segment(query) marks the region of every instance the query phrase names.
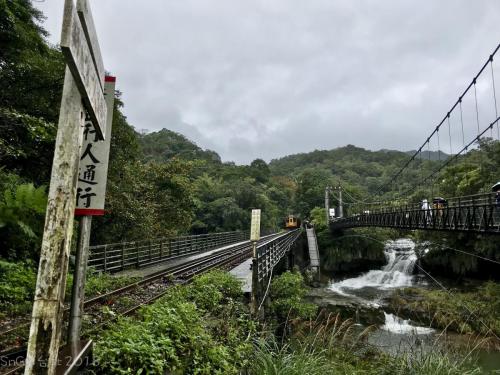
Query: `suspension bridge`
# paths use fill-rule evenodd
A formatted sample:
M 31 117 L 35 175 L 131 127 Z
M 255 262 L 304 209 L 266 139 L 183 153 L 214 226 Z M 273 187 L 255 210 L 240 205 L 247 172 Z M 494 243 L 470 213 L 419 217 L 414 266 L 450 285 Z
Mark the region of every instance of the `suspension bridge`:
M 440 197 L 440 187 L 445 169 L 465 157 L 467 153 L 480 146 L 486 139 L 500 141 L 500 134 L 494 63 L 494 58 L 500 48 L 499 44 L 449 110 L 421 145 L 399 170 L 389 179 L 377 188 L 374 194 L 378 201 L 362 201 L 352 196 L 346 216 L 332 218 L 327 214 L 331 231 L 355 227 L 387 227 L 412 230 L 429 230 L 500 234 L 500 184 L 496 183 L 494 191 L 481 191 L 476 194 L 445 198 Z M 437 166 L 430 172 L 425 170 L 425 160 L 431 161 L 431 151 L 437 152 L 438 158 Z M 405 176 L 416 176 L 414 185 L 404 191 L 400 190 Z M 415 197 L 412 193 L 420 189 L 431 195 L 428 204 L 426 197 Z M 481 174 L 486 167 L 482 157 L 476 167 Z M 442 156 L 445 151 L 450 152 L 446 158 Z M 381 199 L 385 196 L 391 195 L 390 199 Z M 448 143 L 445 149 L 444 142 Z

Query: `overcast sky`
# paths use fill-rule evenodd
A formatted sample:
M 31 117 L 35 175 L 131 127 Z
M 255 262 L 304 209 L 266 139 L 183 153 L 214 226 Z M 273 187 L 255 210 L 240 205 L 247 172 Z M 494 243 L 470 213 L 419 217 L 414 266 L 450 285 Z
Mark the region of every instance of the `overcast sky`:
M 130 123 L 138 130 L 154 131 L 165 128 L 182 133 L 201 147 L 216 150 L 225 161 L 247 163 L 256 158 L 270 159 L 294 153 L 333 148 L 351 144 L 374 150 L 383 148 L 404 150 L 415 149 L 438 123 L 500 41 L 500 1 L 496 0 L 412 0 L 371 1 L 341 0 L 93 0 L 91 4 L 106 69 L 117 76 L 117 88 L 123 92 L 124 110 Z M 51 33 L 50 42 L 59 43 L 63 0 L 46 0 L 34 3 L 46 14 L 45 28 Z M 497 74 L 500 88 L 500 57 Z

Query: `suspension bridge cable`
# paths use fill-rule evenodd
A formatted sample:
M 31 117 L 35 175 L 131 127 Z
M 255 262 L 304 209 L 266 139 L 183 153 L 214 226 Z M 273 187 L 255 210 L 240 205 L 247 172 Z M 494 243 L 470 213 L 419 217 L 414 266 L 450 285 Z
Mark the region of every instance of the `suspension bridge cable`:
M 440 246 L 441 248 L 448 249 L 462 253 L 478 258 L 484 260 L 500 265 L 500 262 L 489 258 L 484 257 L 474 254 L 464 251 L 447 246 Z
M 484 134 L 500 121 L 500 117 L 497 117 L 493 122 L 489 124 L 486 128 L 473 139 L 458 152 L 449 158 L 436 170 L 430 174 L 421 181 L 420 181 L 419 185 L 422 185 L 438 175 L 443 169 L 453 161 L 458 159 L 464 151 L 467 151 L 469 147 L 479 140 Z M 414 190 L 414 186 L 412 188 L 405 191 L 402 195 L 408 194 L 409 192 Z M 431 189 L 433 189 L 433 185 L 432 183 Z
M 474 86 L 474 91 L 476 91 L 475 85 L 478 77 L 480 76 L 488 65 L 493 62 L 493 58 L 500 48 L 500 43 L 497 46 L 486 62 L 485 62 L 480 70 L 476 75 L 471 82 L 459 97 L 455 103 L 440 122 L 438 124 L 428 138 L 426 142 L 430 140 L 443 124 L 446 120 L 450 113 L 454 111 L 457 106 L 461 107 L 461 103 L 464 96 L 468 93 L 472 86 Z M 378 194 L 388 186 L 401 175 L 401 174 L 410 164 L 414 160 L 425 144 L 425 143 L 416 151 L 396 174 L 391 178 L 391 180 L 381 185 L 374 194 Z M 477 106 L 477 93 L 476 95 L 476 108 Z M 477 119 L 478 123 L 479 125 L 479 119 Z M 479 128 L 478 131 L 479 134 Z
M 450 118 L 448 115 L 448 131 L 449 139 L 450 151 L 450 155 L 453 155 L 452 145 L 451 134 L 451 129 Z
M 460 155 L 466 151 L 470 146 L 481 138 L 487 130 L 493 131 L 493 124 L 499 128 L 498 119 L 498 112 L 496 100 L 496 88 L 494 88 L 495 110 L 497 117 L 483 132 L 480 133 L 479 110 L 476 85 L 477 79 L 483 72 L 488 65 L 493 69 L 493 58 L 500 48 L 499 44 L 462 94 L 429 136 L 425 141 L 396 174 L 387 182 L 383 184 L 376 190 L 375 194 L 379 194 L 389 186 L 395 184 L 397 179 L 403 176 L 404 170 L 415 160 L 418 155 L 422 160 L 422 153 L 426 143 L 427 144 L 428 160 L 431 161 L 430 148 L 430 140 L 436 134 L 438 149 L 438 158 L 441 163 L 441 151 L 439 130 L 446 120 L 448 127 L 448 133 L 450 145 L 450 149 L 451 157 L 446 160 L 439 168 L 428 176 L 422 179 L 418 185 L 421 185 L 429 181 L 430 178 L 434 177 L 453 161 L 457 160 Z M 478 135 L 472 141 L 465 145 L 465 138 L 462 102 L 464 97 L 469 91 L 474 86 L 474 92 L 476 116 L 476 121 L 478 128 Z M 462 134 L 462 144 L 465 146 L 457 154 L 453 155 L 451 136 L 450 114 L 458 107 L 460 110 L 460 119 Z M 367 204 L 380 202 L 368 202 L 368 200 L 361 201 L 356 199 L 357 202 Z M 406 194 L 409 189 L 402 194 L 399 188 L 399 196 Z M 492 69 L 492 82 L 494 85 L 494 75 Z M 434 185 L 430 186 L 433 191 Z M 483 159 L 481 157 L 481 167 Z
M 480 130 L 479 117 L 479 113 L 478 104 L 477 95 L 476 82 L 474 79 L 474 89 L 475 105 L 476 115 L 477 129 L 479 135 Z
M 490 129 L 500 121 L 500 117 L 497 117 L 493 122 L 480 133 L 476 137 L 460 150 L 460 152 L 447 159 L 447 160 L 438 170 L 434 172 L 426 178 L 424 179 L 423 183 L 429 178 L 434 176 L 439 172 L 447 165 L 452 161 L 462 154 L 465 151 L 473 144 L 479 140 L 481 136 L 482 136 Z
M 450 157 L 436 170 L 420 181 L 419 185 L 423 185 L 438 174 L 448 165 L 453 161 L 459 158 L 463 152 L 467 151 L 469 147 L 479 140 L 487 131 L 493 128 L 493 126 L 498 125 L 500 119 L 500 115 L 481 132 L 467 144 L 458 152 Z M 405 195 L 409 192 L 414 190 L 414 187 L 413 187 L 400 194 Z M 430 147 L 428 142 L 428 159 L 430 162 Z M 373 203 L 383 203 L 379 201 L 370 202 Z M 433 189 L 433 185 L 432 183 L 431 189 Z M 363 203 L 369 203 L 368 201 Z
M 465 143 L 464 126 L 463 118 L 462 101 L 461 99 L 460 101 L 460 117 L 461 121 L 462 139 L 463 143 L 462 144 L 464 147 Z
M 490 57 L 491 65 L 490 63 L 492 80 L 493 95 L 495 107 L 495 113 L 498 118 L 498 110 L 496 94 L 496 90 L 493 65 L 493 60 L 492 56 Z M 500 133 L 498 123 L 497 126 L 497 139 L 500 140 Z

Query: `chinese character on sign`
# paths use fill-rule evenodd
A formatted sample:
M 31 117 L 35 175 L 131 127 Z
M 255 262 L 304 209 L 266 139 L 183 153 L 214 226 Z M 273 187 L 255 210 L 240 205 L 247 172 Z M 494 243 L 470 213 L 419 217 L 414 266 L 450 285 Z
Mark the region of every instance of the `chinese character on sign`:
M 94 163 L 100 163 L 100 161 L 92 154 L 91 150 L 93 145 L 92 143 L 88 143 L 86 146 L 85 150 L 80 159 L 81 160 L 82 160 L 88 156 Z
M 96 166 L 92 164 L 90 165 L 86 165 L 86 169 L 83 173 L 81 178 L 79 178 L 79 181 L 82 182 L 93 185 L 96 185 L 97 183 L 95 180 L 95 172 Z
M 77 205 L 80 205 L 80 199 L 84 199 L 83 207 L 87 208 L 91 206 L 91 199 L 96 196 L 96 194 L 91 192 L 92 189 L 93 188 L 89 187 L 84 189 L 85 193 L 86 194 L 82 194 L 82 188 L 78 188 L 77 191 Z
M 88 138 L 89 134 L 94 134 L 94 138 L 93 142 L 97 142 L 98 141 L 98 137 L 97 133 L 92 124 L 89 120 L 85 124 L 85 129 L 83 134 L 84 136 L 84 140 L 88 142 Z
M 77 206 L 75 212 L 76 216 L 87 215 L 104 215 L 106 188 L 112 121 L 115 81 L 114 77 L 107 76 L 105 82 L 105 96 L 108 112 L 108 116 L 106 120 L 106 126 L 103 132 L 105 135 L 105 140 L 101 140 L 95 127 L 90 118 L 86 118 L 84 126 L 82 130 L 82 139 L 78 180 L 77 193 Z

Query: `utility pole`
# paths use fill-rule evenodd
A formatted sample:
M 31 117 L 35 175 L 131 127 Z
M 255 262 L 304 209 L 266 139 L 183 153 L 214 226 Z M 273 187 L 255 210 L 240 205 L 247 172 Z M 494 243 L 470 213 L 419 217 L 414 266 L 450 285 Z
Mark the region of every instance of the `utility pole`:
M 330 209 L 329 196 L 331 189 L 331 187 L 330 186 L 326 186 L 325 189 L 325 200 L 326 222 L 327 226 L 330 220 Z
M 343 186 L 339 185 L 335 187 L 334 190 L 339 191 L 338 202 L 339 203 L 338 210 L 338 218 L 342 218 L 343 216 L 343 206 L 342 191 L 342 187 Z
M 339 190 L 339 218 L 342 218 L 343 216 L 343 207 L 342 192 L 342 188 L 339 184 L 338 188 Z

